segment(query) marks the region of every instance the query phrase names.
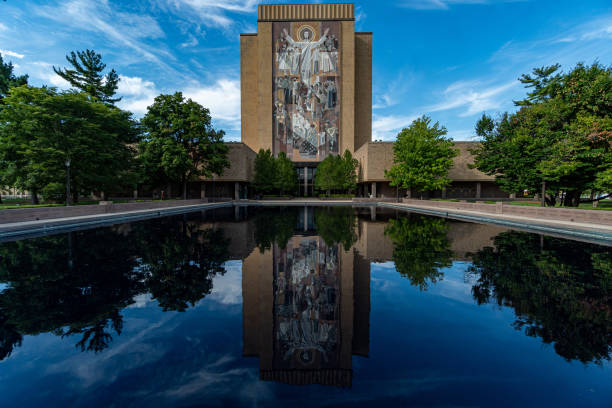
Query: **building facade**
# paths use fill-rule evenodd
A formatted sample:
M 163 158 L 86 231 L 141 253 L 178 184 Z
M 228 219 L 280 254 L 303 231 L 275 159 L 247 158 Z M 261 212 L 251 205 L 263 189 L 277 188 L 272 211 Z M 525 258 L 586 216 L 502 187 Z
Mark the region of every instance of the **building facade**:
M 359 161 L 358 195 L 387 198 L 410 195 L 411 191 L 399 191 L 391 187 L 383 173 L 393 165 L 393 142 L 372 142 L 372 58 L 373 34 L 369 32 L 355 32 L 354 4 L 306 4 L 260 5 L 258 10 L 257 33 L 241 34 L 241 143 L 229 143 L 231 168 L 222 175 L 193 184 L 190 196 L 241 198 L 253 196 L 248 186 L 254 175 L 253 163 L 257 151 L 268 149 L 276 156 L 284 152 L 293 162 L 299 177 L 299 196 L 315 195 L 313 184 L 317 165 L 328 156 L 350 151 Z M 501 198 L 509 196 L 495 185 L 494 178 L 469 167 L 473 160 L 469 149 L 477 146 L 472 142 L 456 142 L 459 151 L 449 175 L 453 182 L 448 189 L 428 193 L 429 197 L 452 198 Z
M 257 34 L 241 34 L 241 86 L 242 142 L 254 151 L 269 149 L 276 155 L 283 152 L 294 162 L 300 177 L 300 195 L 311 195 L 314 171 L 318 163 L 331 154 L 338 154 L 347 149 L 352 152 L 371 140 L 372 94 L 372 33 L 355 33 L 354 4 L 300 4 L 296 5 L 260 5 L 258 11 Z

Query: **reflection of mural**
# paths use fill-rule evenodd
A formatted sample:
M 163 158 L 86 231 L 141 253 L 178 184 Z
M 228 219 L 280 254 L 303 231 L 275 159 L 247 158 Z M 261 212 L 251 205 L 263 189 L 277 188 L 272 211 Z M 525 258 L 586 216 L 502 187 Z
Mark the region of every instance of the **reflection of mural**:
M 320 237 L 293 237 L 285 249 L 276 249 L 274 276 L 274 369 L 313 369 L 334 368 L 339 365 L 340 339 L 339 274 L 338 246 L 328 247 Z
M 339 22 L 317 22 L 307 23 L 275 22 L 273 26 L 274 50 L 274 153 L 285 152 L 293 161 L 310 160 L 323 160 L 328 154 L 338 154 L 339 122 L 339 39 L 340 27 Z

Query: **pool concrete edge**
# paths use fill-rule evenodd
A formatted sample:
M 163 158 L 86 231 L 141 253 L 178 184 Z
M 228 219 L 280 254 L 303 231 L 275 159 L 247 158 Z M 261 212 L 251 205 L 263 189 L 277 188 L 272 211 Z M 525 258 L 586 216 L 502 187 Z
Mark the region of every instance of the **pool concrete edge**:
M 230 201 L 217 203 L 205 203 L 194 205 L 169 207 L 103 214 L 98 214 L 74 217 L 50 219 L 3 224 L 0 224 L 0 241 L 4 241 L 24 236 L 53 234 L 67 230 L 84 229 L 94 227 L 161 217 L 192 212 L 225 207 L 233 207 L 234 203 Z
M 489 213 L 475 214 L 451 209 L 437 208 L 428 208 L 397 203 L 377 203 L 377 207 L 381 208 L 385 208 L 436 216 L 464 221 L 498 225 L 534 233 L 543 233 L 556 236 L 568 238 L 574 238 L 600 244 L 612 245 L 612 228 L 600 229 L 581 228 L 568 222 L 564 222 L 556 220 L 543 220 L 535 222 L 533 219 L 525 220 L 520 220 L 521 217 L 513 217 L 513 219 L 498 217 Z
M 612 245 L 612 227 L 582 224 L 577 225 L 567 221 L 537 219 L 515 216 L 511 218 L 507 216 L 494 216 L 496 214 L 471 212 L 437 207 L 415 206 L 410 204 L 375 201 L 325 200 L 306 199 L 302 200 L 239 200 L 214 203 L 207 203 L 120 212 L 12 223 L 0 224 L 0 242 L 14 239 L 58 233 L 64 231 L 90 228 L 121 223 L 218 208 L 229 207 L 327 206 L 376 207 L 412 212 L 470 222 L 498 225 L 534 233 L 542 233 L 561 237 L 570 238 L 601 244 Z

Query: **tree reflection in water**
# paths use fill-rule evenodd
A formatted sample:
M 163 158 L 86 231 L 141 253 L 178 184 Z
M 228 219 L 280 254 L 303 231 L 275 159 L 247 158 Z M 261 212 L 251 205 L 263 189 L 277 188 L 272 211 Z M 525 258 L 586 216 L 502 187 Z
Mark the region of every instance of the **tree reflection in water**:
M 446 219 L 429 217 L 413 214 L 404 217 L 390 220 L 385 232 L 393 243 L 393 261 L 398 272 L 403 276 L 409 279 L 410 283 L 422 290 L 426 290 L 430 284 L 434 284 L 439 280 L 443 279 L 444 273 L 439 269 L 451 266 L 453 254 L 451 248 L 451 242 L 448 237 L 448 223 Z
M 60 336 L 82 335 L 76 346 L 82 350 L 100 352 L 110 345 L 113 332 L 120 336 L 123 325 L 121 310 L 133 303 L 135 296 L 150 292 L 164 310 L 184 311 L 189 305 L 193 305 L 211 291 L 213 275 L 224 272 L 222 265 L 228 258 L 228 242 L 220 231 L 199 229 L 199 225 L 174 219 L 160 219 L 152 222 L 128 224 L 116 227 L 91 230 L 0 244 L 0 280 L 8 285 L 0 294 L 0 359 L 6 358 L 21 342 L 23 336 L 50 332 Z
M 612 254 L 609 248 L 573 241 L 513 231 L 499 234 L 494 241 L 494 247 L 487 247 L 473 254 L 473 264 L 469 270 L 478 280 L 471 290 L 478 304 L 495 303 L 513 308 L 517 318 L 513 326 L 518 330 L 524 330 L 528 336 L 539 337 L 546 343 L 554 343 L 555 351 L 567 360 L 578 360 L 584 363 L 608 361 L 612 350 Z

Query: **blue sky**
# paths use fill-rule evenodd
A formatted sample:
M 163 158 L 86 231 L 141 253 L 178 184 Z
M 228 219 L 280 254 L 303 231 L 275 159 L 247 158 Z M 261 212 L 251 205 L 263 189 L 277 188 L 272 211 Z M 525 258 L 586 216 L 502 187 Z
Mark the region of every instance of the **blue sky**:
M 566 70 L 581 61 L 591 64 L 595 59 L 606 66 L 612 63 L 612 5 L 609 0 L 538 1 L 468 0 L 356 0 L 356 31 L 374 31 L 373 72 L 373 140 L 390 140 L 416 117 L 425 113 L 447 127 L 450 136 L 457 140 L 472 140 L 474 123 L 483 112 L 491 114 L 514 109 L 512 101 L 525 94 L 517 78 L 534 67 L 560 62 Z M 124 98 L 119 105 L 141 116 L 156 95 L 179 90 L 211 110 L 216 126 L 226 131 L 228 140 L 240 140 L 240 67 L 239 33 L 256 31 L 257 1 L 245 0 L 68 0 L 56 1 L 0 0 L 0 53 L 15 64 L 17 72 L 30 74 L 31 84 L 65 87 L 66 83 L 54 74 L 51 66 L 66 66 L 65 56 L 69 51 L 91 48 L 103 54 L 104 61 L 121 75 L 119 94 Z

